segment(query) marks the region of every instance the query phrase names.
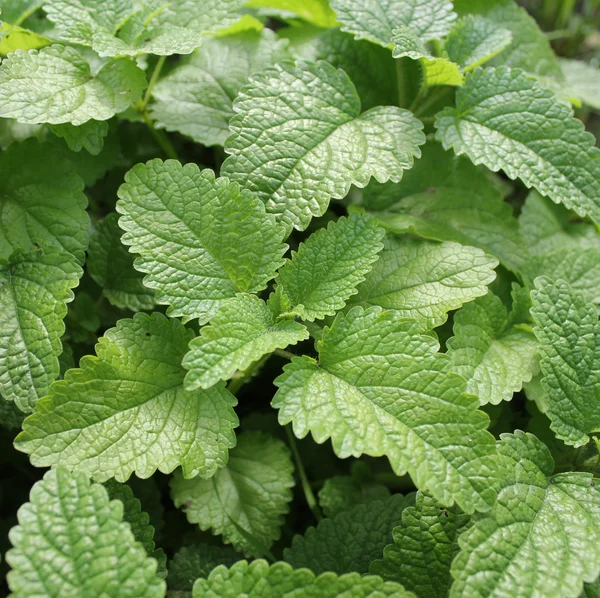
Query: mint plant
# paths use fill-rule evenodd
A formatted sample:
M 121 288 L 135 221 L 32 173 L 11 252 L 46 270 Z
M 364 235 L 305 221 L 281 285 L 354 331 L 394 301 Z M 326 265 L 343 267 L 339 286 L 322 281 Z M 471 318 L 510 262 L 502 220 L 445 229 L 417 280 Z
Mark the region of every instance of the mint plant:
M 497 0 L 225 0 L 188 1 L 0 0 L 0 415 L 2 596 L 218 597 L 575 598 L 600 596 L 600 323 L 600 151 L 596 146 L 600 88 L 599 3 Z

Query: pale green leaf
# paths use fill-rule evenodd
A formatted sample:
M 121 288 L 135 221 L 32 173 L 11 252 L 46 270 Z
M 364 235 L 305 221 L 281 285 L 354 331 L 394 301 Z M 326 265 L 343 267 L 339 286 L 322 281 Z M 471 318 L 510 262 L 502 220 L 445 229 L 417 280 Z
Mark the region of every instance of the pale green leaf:
M 567 92 L 571 93 L 583 103 L 597 110 L 600 110 L 600 69 L 580 60 L 563 60 L 559 62 L 565 77 Z
M 459 65 L 444 57 L 435 57 L 430 53 L 425 44 L 419 37 L 417 33 L 407 26 L 394 30 L 391 39 L 393 46 L 392 56 L 397 59 L 407 57 L 420 62 L 422 70 L 422 83 L 425 88 L 439 85 L 460 86 L 464 84 L 464 78 Z
M 120 500 L 123 504 L 123 520 L 129 524 L 135 540 L 141 544 L 148 555 L 156 559 L 158 564 L 157 575 L 164 579 L 167 575 L 167 557 L 162 549 L 157 549 L 154 540 L 155 529 L 150 523 L 149 515 L 142 510 L 142 505 L 129 486 L 125 484 L 121 484 L 113 480 L 110 480 L 104 485 L 111 500 Z
M 14 401 L 22 412 L 30 412 L 40 397 L 46 395 L 50 385 L 60 374 L 58 357 L 62 351 L 61 338 L 65 329 L 63 320 L 67 313 L 67 303 L 73 300 L 72 288 L 76 287 L 83 272 L 72 256 L 51 245 L 42 250 L 35 250 L 28 253 L 16 252 L 6 261 L 0 261 L 0 385 L 2 397 L 8 401 Z
M 105 63 L 96 74 L 92 74 L 90 65 L 76 49 L 60 45 L 53 45 L 40 50 L 16 51 L 0 64 L 0 116 L 17 119 L 21 122 L 31 124 L 40 123 L 81 125 L 93 119 L 102 121 L 124 111 L 139 98 L 146 85 L 144 73 L 129 58 L 116 58 Z
M 226 596 L 252 598 L 263 598 L 267 596 L 275 598 L 365 598 L 414 598 L 413 594 L 405 591 L 401 585 L 385 581 L 376 576 L 361 577 L 358 573 L 351 573 L 339 577 L 333 573 L 325 573 L 317 577 L 308 569 L 296 570 L 286 563 L 278 562 L 270 566 L 265 560 L 257 560 L 249 564 L 245 561 L 240 561 L 228 569 L 224 567 L 217 567 L 207 579 L 198 579 L 194 586 L 193 598 L 222 598 Z
M 559 596 L 563 598 L 576 598 L 581 593 L 584 581 L 593 582 L 600 572 L 600 555 L 597 550 L 600 539 L 600 492 L 595 486 L 591 474 L 581 473 L 552 474 L 555 465 L 549 451 L 535 436 L 518 431 L 514 435 L 504 434 L 498 448 L 506 471 L 500 490 L 497 503 L 488 514 L 474 514 L 472 526 L 459 538 L 460 552 L 452 564 L 452 571 L 455 581 L 450 592 L 450 598 Z
M 380 105 L 393 105 L 397 103 L 398 93 L 398 85 L 395 62 L 387 49 L 366 41 L 357 41 L 352 36 L 337 29 L 331 29 L 319 36 L 315 49 L 313 60 L 323 60 L 346 72 L 355 86 L 361 101 L 362 110 L 368 110 Z
M 284 521 L 283 517 L 289 510 L 288 503 L 292 500 L 293 467 L 288 449 L 280 440 L 259 432 L 246 432 L 238 437 L 237 445 L 230 453 L 227 465 L 215 473 L 212 479 L 205 480 L 198 478 L 186 479 L 177 474 L 171 482 L 171 492 L 175 505 L 183 508 L 190 523 L 197 523 L 202 530 L 211 529 L 215 535 L 222 534 L 225 544 L 229 544 L 249 555 L 258 555 L 257 546 L 250 542 L 249 536 L 268 548 L 280 535 L 280 528 Z
M 277 349 L 283 349 L 309 337 L 307 329 L 301 324 L 290 319 L 277 319 L 264 301 L 254 295 L 244 294 L 226 301 L 212 319 L 209 326 L 202 328 L 199 336 L 190 343 L 190 349 L 184 358 L 183 365 L 188 371 L 185 380 L 185 389 L 207 388 L 221 380 L 229 380 L 238 370 L 244 371 L 254 362 Z
M 551 253 L 556 250 L 567 251 L 583 251 L 590 248 L 600 249 L 600 234 L 592 224 L 573 221 L 568 212 L 563 206 L 554 204 L 546 198 L 542 197 L 538 192 L 532 191 L 527 198 L 519 216 L 519 224 L 522 236 L 531 255 L 542 255 Z
M 384 228 L 398 234 L 409 232 L 428 239 L 443 241 L 451 241 L 480 248 L 499 259 L 504 266 L 513 271 L 519 271 L 525 260 L 527 251 L 520 234 L 517 220 L 513 217 L 511 207 L 503 199 L 502 195 L 490 179 L 489 174 L 476 167 L 467 158 L 455 158 L 438 143 L 429 143 L 424 146 L 422 158 L 416 162 L 414 167 L 399 184 L 371 185 L 364 190 L 364 201 L 368 208 L 385 211 L 375 214 Z
M 339 574 L 354 572 L 363 574 L 368 572 L 370 563 L 381 555 L 384 547 L 392 541 L 392 531 L 402 521 L 402 513 L 408 502 L 404 496 L 398 494 L 381 501 L 374 501 L 364 505 L 357 505 L 331 519 L 323 519 L 316 528 L 310 526 L 302 536 L 297 535 L 293 538 L 291 547 L 284 550 L 284 559 L 295 568 L 308 568 L 316 575 L 329 571 Z
M 123 505 L 118 501 L 110 501 L 106 489 L 98 484 L 91 484 L 85 475 L 70 473 L 63 469 L 48 471 L 42 480 L 33 485 L 29 501 L 18 510 L 19 525 L 10 530 L 10 540 L 14 548 L 8 551 L 6 558 L 12 569 L 6 577 L 14 598 L 31 598 L 35 596 L 49 596 L 99 598 L 106 596 L 116 596 L 124 598 L 159 598 L 165 595 L 165 583 L 156 576 L 157 563 L 154 559 L 148 558 L 141 544 L 136 542 L 129 525 L 123 522 Z
M 151 105 L 151 114 L 158 127 L 179 132 L 206 146 L 223 145 L 229 133 L 229 121 L 234 115 L 233 100 L 250 75 L 290 56 L 285 41 L 278 40 L 273 32 L 266 30 L 262 32 L 247 32 L 234 36 L 210 39 L 190 57 L 185 59 L 155 86 L 153 93 L 155 103 Z
M 55 24 L 63 40 L 90 47 L 101 56 L 152 54 L 164 55 L 179 54 L 188 54 L 203 43 L 206 36 L 234 24 L 239 19 L 242 0 L 172 0 L 166 4 L 155 0 L 144 0 L 134 3 L 129 0 L 47 0 L 44 8 L 50 21 Z
M 89 217 L 86 213 L 87 199 L 83 193 L 83 184 L 70 162 L 62 156 L 58 150 L 47 144 L 43 144 L 32 139 L 13 144 L 0 154 L 0 258 L 7 259 L 16 250 L 27 251 L 36 247 L 52 245 L 74 255 L 79 262 L 83 263 L 88 242 Z
M 547 279 L 541 278 L 536 280 L 536 290 L 532 292 L 533 307 L 531 311 L 536 325 L 534 331 L 541 345 L 541 358 L 542 386 L 546 394 L 546 414 L 552 422 L 551 427 L 557 437 L 567 444 L 577 446 L 585 444 L 589 439 L 588 433 L 600 431 L 600 327 L 596 305 L 587 302 L 581 294 L 575 291 L 564 281 L 551 282 Z
M 262 7 L 273 8 L 294 13 L 299 17 L 312 24 L 318 27 L 328 28 L 336 26 L 336 16 L 326 0 L 248 0 L 244 5 L 248 7 Z
M 542 76 L 552 77 L 560 81 L 563 77 L 559 63 L 544 32 L 540 28 L 534 18 L 528 14 L 526 10 L 518 5 L 514 0 L 454 0 L 454 8 L 460 16 L 471 14 L 479 15 L 494 23 L 497 29 L 506 29 L 512 33 L 512 43 L 493 60 L 492 65 L 504 65 L 514 68 L 520 68 L 526 71 Z
M 366 39 L 386 47 L 390 46 L 393 29 L 408 27 L 424 42 L 443 38 L 449 32 L 456 17 L 452 4 L 449 0 L 332 0 L 331 5 L 337 14 L 343 30 L 354 34 L 357 39 Z
M 158 313 L 150 315 L 139 313 L 132 319 L 122 319 L 101 338 L 96 346 L 97 357 L 89 356 L 81 360 L 79 369 L 68 370 L 64 380 L 52 385 L 49 395 L 37 404 L 36 412 L 26 420 L 16 443 L 18 449 L 29 454 L 32 463 L 39 467 L 62 466 L 85 473 L 101 482 L 113 477 L 123 482 L 134 472 L 138 477 L 147 478 L 157 470 L 168 474 L 180 465 L 186 477 L 197 476 L 210 477 L 227 462 L 228 449 L 236 444 L 233 429 L 239 423 L 232 408 L 237 400 L 222 386 L 191 392 L 183 389 L 185 372 L 180 363 L 194 334 L 177 320 L 171 320 Z
M 239 560 L 241 555 L 229 546 L 213 545 L 197 543 L 192 545 L 183 547 L 177 551 L 169 562 L 168 573 L 168 587 L 170 591 L 185 593 L 190 597 L 195 580 L 201 577 L 206 579 L 215 567 L 222 565 L 229 567 Z
M 488 404 L 497 405 L 503 401 L 511 400 L 514 392 L 520 391 L 524 383 L 529 381 L 539 372 L 538 361 L 539 344 L 531 330 L 510 324 L 508 311 L 496 295 L 489 294 L 464 306 L 454 316 L 454 336 L 447 341 L 448 355 L 452 358 L 454 371 L 467 380 L 467 392 L 478 397 L 481 405 Z
M 367 215 L 355 213 L 332 222 L 326 227 L 316 232 L 305 241 L 280 270 L 277 280 L 278 287 L 289 300 L 292 307 L 289 311 L 308 321 L 312 321 L 332 315 L 345 306 L 347 299 L 356 293 L 356 287 L 362 282 L 377 260 L 377 255 L 383 248 L 382 240 L 385 234 L 384 230 L 378 226 L 375 219 Z
M 346 73 L 322 61 L 317 63 L 300 61 L 295 63 L 283 62 L 250 77 L 250 84 L 242 89 L 234 104 L 235 115 L 230 124 L 232 135 L 227 140 L 225 150 L 231 155 L 222 165 L 222 173 L 252 191 L 291 233 L 292 228 L 305 229 L 313 216 L 320 216 L 325 212 L 331 198 L 344 199 L 352 184 L 364 188 L 372 177 L 381 182 L 401 180 L 404 171 L 412 166 L 414 157 L 421 155 L 418 146 L 425 142 L 421 123 L 409 112 L 393 106 L 380 106 L 362 113 L 357 91 Z
M 109 302 L 119 308 L 134 311 L 153 309 L 154 304 L 154 292 L 142 284 L 143 275 L 133 268 L 134 258 L 120 240 L 122 232 L 118 225 L 118 216 L 113 212 L 103 220 L 96 223 L 90 238 L 90 246 L 88 252 L 87 271 L 94 281 L 102 288 L 102 292 Z
M 379 306 L 398 311 L 402 317 L 416 319 L 428 328 L 436 327 L 447 321 L 447 313 L 474 299 L 487 293 L 487 287 L 496 277 L 494 269 L 499 263 L 495 259 L 476 248 L 449 242 L 439 243 L 419 240 L 408 237 L 393 237 L 387 236 L 384 241 L 384 249 L 365 281 L 358 288 L 358 294 L 351 297 L 347 305 Z
M 104 145 L 104 139 L 108 133 L 108 123 L 104 121 L 90 120 L 82 125 L 76 126 L 70 123 L 66 123 L 57 125 L 50 125 L 50 130 L 56 135 L 63 138 L 71 151 L 78 152 L 84 149 L 89 153 L 95 156 L 101 152 Z
M 500 27 L 492 21 L 476 15 L 468 15 L 457 22 L 445 40 L 445 50 L 451 60 L 466 70 L 470 70 L 487 62 L 512 43 L 512 33 L 507 29 Z
M 477 398 L 464 394 L 466 382 L 451 371 L 451 363 L 448 357 L 437 352 L 439 347 L 435 339 L 425 334 L 416 322 L 402 319 L 399 312 L 382 310 L 376 307 L 365 310 L 357 306 L 345 314 L 338 314 L 331 328 L 326 328 L 317 346 L 319 357 L 318 362 L 306 356 L 294 358 L 274 384 L 279 387 L 272 404 L 279 410 L 279 420 L 282 425 L 292 422 L 295 434 L 303 439 L 310 431 L 317 444 L 331 439 L 334 451 L 341 458 L 360 455 L 387 456 L 397 475 L 409 473 L 418 488 L 429 489 L 444 505 L 456 502 L 467 511 L 488 509 L 494 500 L 492 455 L 494 451 L 493 438 L 485 431 L 489 420 L 478 408 Z
M 528 187 L 534 187 L 557 203 L 562 203 L 582 216 L 587 215 L 600 222 L 600 150 L 594 147 L 594 137 L 585 131 L 582 122 L 574 118 L 571 109 L 558 101 L 553 93 L 543 88 L 521 71 L 505 67 L 474 70 L 468 77 L 465 86 L 458 90 L 456 97 L 456 108 L 445 108 L 436 118 L 437 137 L 447 149 L 452 147 L 457 154 L 467 154 L 475 164 L 483 164 L 494 171 L 502 170 L 512 179 L 520 178 Z
M 156 290 L 156 303 L 170 305 L 168 314 L 189 320 L 197 317 L 203 323 L 212 317 L 223 302 L 241 292 L 253 293 L 264 289 L 282 262 L 286 246 L 281 242 L 282 232 L 260 202 L 247 191 L 225 178 L 216 179 L 212 170 L 201 171 L 196 164 L 181 165 L 178 161 L 154 159 L 144 164 L 138 164 L 125 175 L 125 182 L 120 188 L 116 210 L 123 215 L 118 223 L 125 232 L 121 241 L 141 256 L 135 262 L 136 269 L 147 274 L 144 280 L 146 287 Z
M 383 559 L 372 562 L 369 573 L 379 575 L 385 580 L 399 582 L 407 589 L 424 598 L 446 598 L 452 581 L 450 566 L 458 551 L 458 538 L 468 524 L 470 517 L 464 514 L 457 507 L 445 508 L 428 494 L 417 492 L 416 506 L 405 509 L 402 514 L 402 524 L 393 530 L 393 543 L 384 549 Z

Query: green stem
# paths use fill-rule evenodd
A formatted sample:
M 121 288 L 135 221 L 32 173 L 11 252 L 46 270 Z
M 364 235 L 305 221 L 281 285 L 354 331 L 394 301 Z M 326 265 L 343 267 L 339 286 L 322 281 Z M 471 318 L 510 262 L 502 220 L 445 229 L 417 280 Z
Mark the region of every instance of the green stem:
M 235 396 L 243 386 L 251 380 L 269 358 L 273 354 L 268 354 L 251 364 L 244 372 L 240 372 L 237 376 L 231 379 L 227 386 L 227 390 Z
M 274 354 L 285 359 L 291 360 L 291 359 L 295 357 L 296 356 L 292 353 L 288 351 L 280 349 L 274 349 Z
M 19 26 L 29 17 L 40 9 L 43 3 L 41 0 L 34 5 L 30 8 L 21 14 L 15 22 L 14 25 Z
M 152 92 L 157 82 L 161 72 L 166 60 L 166 56 L 161 56 L 158 60 L 156 64 L 152 74 L 145 94 L 140 107 L 142 111 L 146 111 L 149 102 L 151 98 Z
M 416 96 L 408 109 L 412 112 L 415 113 L 419 105 L 428 94 L 429 89 L 424 80 Z
M 154 125 L 147 112 L 145 110 L 141 112 L 142 117 L 150 132 L 167 157 L 172 159 L 179 160 L 178 156 L 174 147 L 166 134 L 163 130 L 157 130 Z
M 307 504 L 314 516 L 317 522 L 322 521 L 323 517 L 307 476 L 297 448 L 296 440 L 289 425 L 284 427 L 287 434 L 288 440 L 296 465 Z
M 446 95 L 452 91 L 452 87 L 443 87 L 439 90 L 437 90 L 426 96 L 420 106 L 416 107 L 414 112 L 415 116 L 419 117 L 419 115 L 426 113 L 429 108 L 433 105 L 439 101 Z
M 408 102 L 407 93 L 407 88 L 406 84 L 405 75 L 404 60 L 400 58 L 395 60 L 396 79 L 397 89 L 397 96 L 398 106 L 401 108 L 405 108 Z
M 566 26 L 570 19 L 573 13 L 576 4 L 576 0 L 563 0 L 559 9 L 556 21 L 556 28 L 562 28 Z

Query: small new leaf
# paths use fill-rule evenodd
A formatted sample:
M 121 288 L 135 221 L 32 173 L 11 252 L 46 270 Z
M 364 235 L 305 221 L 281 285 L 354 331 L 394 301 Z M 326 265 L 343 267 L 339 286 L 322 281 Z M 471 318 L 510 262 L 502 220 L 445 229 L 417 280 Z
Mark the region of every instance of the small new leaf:
M 275 214 L 289 234 L 294 227 L 304 231 L 313 216 L 321 216 L 327 208 L 331 198 L 344 199 L 352 184 L 364 188 L 372 177 L 381 182 L 401 180 L 404 170 L 411 168 L 415 157 L 420 156 L 419 146 L 425 142 L 421 123 L 408 111 L 392 106 L 379 106 L 362 113 L 359 96 L 347 74 L 322 61 L 315 63 L 300 61 L 280 63 L 250 77 L 250 83 L 242 89 L 234 103 L 235 116 L 230 123 L 231 134 L 224 148 L 231 155 L 222 165 L 222 173 L 250 190 L 265 203 L 268 212 Z
M 272 352 L 276 349 L 283 349 L 309 337 L 307 328 L 299 323 L 289 319 L 278 320 L 264 301 L 254 295 L 244 294 L 225 302 L 207 326 L 201 329 L 201 334 L 190 343 L 190 349 L 184 358 L 183 365 L 189 371 L 185 379 L 185 389 L 208 388 L 220 380 L 229 380 L 238 370 L 243 371 L 264 355 Z
M 10 541 L 14 547 L 5 556 L 12 569 L 6 577 L 14 598 L 29 598 L 33 596 L 85 596 L 91 598 L 100 598 L 107 595 L 128 598 L 161 598 L 165 591 L 165 582 L 156 576 L 157 564 L 155 560 L 147 557 L 142 544 L 136 542 L 129 524 L 123 522 L 123 504 L 118 500 L 110 501 L 106 489 L 99 484 L 91 483 L 83 473 L 74 474 L 60 468 L 47 472 L 42 480 L 33 485 L 29 501 L 18 510 L 19 524 L 10 531 Z
M 356 213 L 347 217 L 343 217 L 316 232 L 293 253 L 291 258 L 280 270 L 277 280 L 278 287 L 289 300 L 292 312 L 305 320 L 312 321 L 333 315 L 343 307 L 350 296 L 356 294 L 356 288 L 365 278 L 383 247 L 382 240 L 385 234 L 373 217 Z
M 539 371 L 538 362 L 539 344 L 531 330 L 524 327 L 511 325 L 508 312 L 499 298 L 491 293 L 464 306 L 454 316 L 454 336 L 447 341 L 448 355 L 452 358 L 454 371 L 467 380 L 467 391 L 478 397 L 481 405 L 490 404 L 496 405 L 502 402 L 511 400 L 513 393 L 521 390 L 523 383 L 530 381 Z
M 284 521 L 282 516 L 289 511 L 288 503 L 292 500 L 293 467 L 288 449 L 280 440 L 259 432 L 246 432 L 238 437 L 237 445 L 230 453 L 227 465 L 215 473 L 214 478 L 204 480 L 199 478 L 185 479 L 177 473 L 171 483 L 171 494 L 176 506 L 183 508 L 190 523 L 197 523 L 202 530 L 211 529 L 214 534 L 221 534 L 225 543 L 230 544 L 248 555 L 259 556 L 263 547 L 268 549 L 272 543 L 280 537 L 280 528 Z
M 149 315 L 138 312 L 133 319 L 121 320 L 101 338 L 96 346 L 97 357 L 87 356 L 80 361 L 81 368 L 68 370 L 63 381 L 56 382 L 50 389 L 50 394 L 37 404 L 36 412 L 26 420 L 16 443 L 18 449 L 29 454 L 35 466 L 61 466 L 83 472 L 101 482 L 113 477 L 125 482 L 134 471 L 138 477 L 147 478 L 157 470 L 168 474 L 181 465 L 185 477 L 200 476 L 209 478 L 227 462 L 228 450 L 236 444 L 233 429 L 239 423 L 232 407 L 237 403 L 235 399 L 221 384 L 206 390 L 190 392 L 183 389 L 184 370 L 180 364 L 193 334 L 178 321 L 156 313 Z

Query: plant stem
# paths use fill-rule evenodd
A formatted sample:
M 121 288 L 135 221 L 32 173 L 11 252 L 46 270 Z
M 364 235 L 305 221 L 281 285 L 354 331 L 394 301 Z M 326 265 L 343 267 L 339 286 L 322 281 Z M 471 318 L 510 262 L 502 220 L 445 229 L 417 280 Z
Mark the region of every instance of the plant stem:
M 307 504 L 314 516 L 317 522 L 322 521 L 323 517 L 307 476 L 297 448 L 296 440 L 289 425 L 284 427 L 285 428 L 289 443 L 296 465 Z
M 561 28 L 565 27 L 568 23 L 573 13 L 576 4 L 576 0 L 563 0 L 559 9 L 558 14 L 556 20 L 556 27 Z
M 161 71 L 164 65 L 166 60 L 166 56 L 161 56 L 158 60 L 156 64 L 150 79 L 146 92 L 143 99 L 141 103 L 140 109 L 145 112 L 151 97 L 153 89 L 157 82 Z
M 143 119 L 149 130 L 157 143 L 161 148 L 167 157 L 177 160 L 179 159 L 175 149 L 165 132 L 161 130 L 157 130 L 154 125 L 146 110 L 140 112 Z
M 415 116 L 419 117 L 419 115 L 425 113 L 430 107 L 443 98 L 443 97 L 453 90 L 451 87 L 442 87 L 442 88 L 431 93 L 426 96 L 420 106 L 416 107 L 414 112 Z
M 239 375 L 231 379 L 227 386 L 227 390 L 234 395 L 247 383 L 248 383 L 270 357 L 273 354 L 267 354 L 249 366 L 244 372 L 240 372 Z
M 408 102 L 406 91 L 404 61 L 401 57 L 400 59 L 395 59 L 396 81 L 397 87 L 397 98 L 399 108 L 404 108 Z
M 296 356 L 292 353 L 288 351 L 280 349 L 275 349 L 273 353 L 276 355 L 285 359 L 291 360 L 291 359 Z
M 19 26 L 29 17 L 39 10 L 44 2 L 41 1 L 37 2 L 31 7 L 20 15 L 13 25 Z

